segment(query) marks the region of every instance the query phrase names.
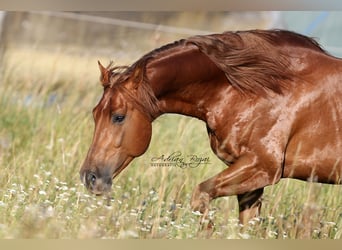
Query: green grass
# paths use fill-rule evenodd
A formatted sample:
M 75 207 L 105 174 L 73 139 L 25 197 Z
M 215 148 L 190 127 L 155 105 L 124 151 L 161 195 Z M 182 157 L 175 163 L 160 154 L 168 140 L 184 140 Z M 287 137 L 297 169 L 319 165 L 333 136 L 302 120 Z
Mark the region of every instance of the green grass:
M 80 182 L 78 172 L 86 154 L 92 138 L 93 128 L 91 110 L 101 95 L 102 90 L 98 83 L 97 58 L 74 56 L 65 56 L 61 53 L 25 50 L 9 50 L 6 55 L 6 62 L 0 87 L 0 238 L 174 238 L 178 239 L 191 238 L 207 238 L 206 234 L 199 229 L 199 216 L 191 212 L 189 202 L 193 188 L 199 183 L 221 171 L 225 167 L 210 150 L 205 125 L 198 120 L 176 115 L 166 115 L 159 118 L 153 123 L 153 136 L 149 150 L 142 156 L 138 158 L 114 180 L 112 199 L 91 196 Z M 215 224 L 215 230 L 210 237 L 216 239 L 262 238 L 266 239 L 281 238 L 307 238 L 320 239 L 328 238 L 337 239 L 342 238 L 342 186 L 307 183 L 293 180 L 282 180 L 279 184 L 266 188 L 261 217 L 242 228 L 238 223 L 237 201 L 235 197 L 220 198 L 211 203 L 211 217 Z M 158 167 L 151 167 L 151 158 L 170 153 L 180 151 L 183 155 L 194 154 L 210 158 L 210 164 L 196 168 Z M 101 59 L 106 63 L 110 59 Z

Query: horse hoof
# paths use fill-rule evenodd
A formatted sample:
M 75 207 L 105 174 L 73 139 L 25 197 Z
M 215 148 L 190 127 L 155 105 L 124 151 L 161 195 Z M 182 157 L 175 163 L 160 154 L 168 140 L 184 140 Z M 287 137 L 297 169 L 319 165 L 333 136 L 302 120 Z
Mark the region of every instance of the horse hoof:
M 202 192 L 198 192 L 200 191 L 196 190 L 193 195 L 191 202 L 191 206 L 192 210 L 196 212 L 197 211 L 203 214 L 207 213 L 209 205 L 210 198 L 208 193 Z

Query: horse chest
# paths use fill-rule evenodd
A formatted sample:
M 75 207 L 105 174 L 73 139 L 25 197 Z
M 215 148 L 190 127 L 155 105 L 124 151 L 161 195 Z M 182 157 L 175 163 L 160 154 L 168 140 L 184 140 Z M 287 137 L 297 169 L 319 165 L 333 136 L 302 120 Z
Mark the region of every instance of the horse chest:
M 213 151 L 217 156 L 221 160 L 228 165 L 234 163 L 249 146 L 248 143 L 250 139 L 255 123 L 258 123 L 260 116 L 253 114 L 258 110 L 256 105 L 246 108 L 240 106 L 242 110 L 234 110 L 230 109 L 229 112 L 209 112 L 207 115 L 207 130 L 210 140 L 210 144 Z
M 210 144 L 213 151 L 219 159 L 223 161 L 225 164 L 229 165 L 233 163 L 235 161 L 239 154 L 239 147 L 238 147 L 236 142 L 234 143 L 232 138 L 227 137 L 224 139 L 222 139 L 216 135 L 214 131 L 207 127 L 208 133 L 210 140 Z

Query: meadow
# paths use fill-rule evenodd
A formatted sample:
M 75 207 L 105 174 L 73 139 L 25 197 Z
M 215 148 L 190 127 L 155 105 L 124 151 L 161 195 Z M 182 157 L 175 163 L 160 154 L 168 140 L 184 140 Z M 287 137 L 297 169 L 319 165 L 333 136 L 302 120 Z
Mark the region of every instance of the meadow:
M 236 197 L 220 198 L 212 202 L 210 216 L 216 226 L 214 232 L 209 236 L 199 228 L 199 214 L 191 212 L 189 201 L 194 186 L 221 171 L 225 166 L 211 151 L 204 124 L 195 119 L 177 115 L 162 115 L 153 124 L 153 137 L 148 151 L 142 156 L 134 160 L 113 182 L 113 191 L 110 198 L 92 196 L 81 183 L 78 172 L 91 142 L 94 126 L 91 111 L 101 96 L 102 90 L 98 78 L 97 59 L 106 64 L 113 58 L 100 58 L 85 54 L 81 55 L 64 53 L 63 49 L 50 50 L 23 48 L 6 49 L 2 70 L 0 91 L 0 238 L 104 238 L 127 239 L 131 238 L 188 239 L 209 238 L 216 239 L 342 239 L 342 186 L 309 183 L 293 180 L 283 180 L 278 184 L 265 189 L 261 216 L 244 226 L 238 225 L 238 210 Z M 209 164 L 204 164 L 194 168 L 185 168 L 165 166 L 153 166 L 151 159 L 179 151 L 183 155 L 194 155 L 209 158 Z M 128 63 L 132 58 L 128 58 L 118 63 Z

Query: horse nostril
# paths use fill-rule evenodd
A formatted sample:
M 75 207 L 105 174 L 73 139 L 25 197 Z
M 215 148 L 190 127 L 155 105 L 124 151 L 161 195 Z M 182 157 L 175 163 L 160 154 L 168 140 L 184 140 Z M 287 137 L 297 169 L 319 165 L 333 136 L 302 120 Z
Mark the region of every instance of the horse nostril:
M 94 186 L 97 178 L 95 174 L 91 172 L 89 174 L 88 172 L 87 178 L 87 182 L 92 186 Z
M 88 170 L 82 173 L 81 174 L 81 179 L 82 177 L 86 188 L 92 193 L 97 195 L 101 195 L 105 193 L 109 193 L 111 189 L 112 184 L 112 180 L 111 175 L 106 174 L 106 175 L 92 171 Z

